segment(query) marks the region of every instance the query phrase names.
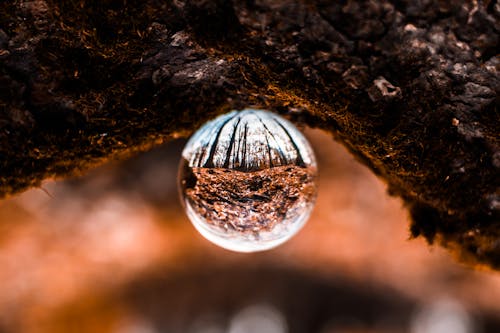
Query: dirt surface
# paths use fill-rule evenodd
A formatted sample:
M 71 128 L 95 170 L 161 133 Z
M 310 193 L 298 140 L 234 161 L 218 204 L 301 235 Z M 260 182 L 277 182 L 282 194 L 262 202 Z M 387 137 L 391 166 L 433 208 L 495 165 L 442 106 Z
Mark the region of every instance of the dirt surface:
M 390 193 L 403 198 L 413 218 L 412 232 L 456 251 L 464 260 L 498 269 L 500 265 L 499 130 L 498 104 L 499 78 L 498 40 L 500 9 L 496 1 L 282 1 L 146 1 L 128 0 L 85 1 L 33 0 L 0 2 L 0 195 L 4 197 L 38 185 L 45 178 L 73 176 L 111 158 L 123 157 L 179 136 L 187 136 L 207 120 L 221 113 L 250 106 L 272 110 L 288 116 L 298 123 L 320 128 L 330 133 L 374 172 L 388 183 Z
M 235 232 L 241 235 L 255 235 L 258 239 L 259 233 L 271 231 L 278 224 L 286 225 L 295 222 L 304 212 L 309 210 L 314 203 L 317 191 L 317 169 L 312 167 L 304 168 L 293 166 L 282 166 L 250 172 L 242 172 L 234 170 L 213 168 L 192 168 L 191 179 L 186 178 L 185 198 L 193 208 L 196 213 L 210 225 L 223 231 Z

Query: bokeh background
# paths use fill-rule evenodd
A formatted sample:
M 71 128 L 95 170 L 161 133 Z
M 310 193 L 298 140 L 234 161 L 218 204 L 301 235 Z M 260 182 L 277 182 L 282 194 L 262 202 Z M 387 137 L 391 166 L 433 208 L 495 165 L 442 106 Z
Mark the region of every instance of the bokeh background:
M 420 239 L 409 240 L 408 215 L 399 199 L 388 196 L 385 185 L 328 136 L 318 130 L 306 130 L 318 157 L 320 173 L 318 201 L 310 221 L 293 239 L 279 248 L 264 253 L 238 254 L 218 248 L 202 238 L 190 224 L 179 202 L 176 183 L 177 167 L 184 141 L 176 141 L 126 161 L 109 163 L 77 179 L 45 182 L 42 187 L 0 202 L 0 332 L 84 332 L 137 333 L 181 332 L 198 333 L 282 333 L 291 332 L 348 333 L 375 332 L 447 333 L 500 332 L 500 274 L 460 265 L 443 248 L 430 246 Z

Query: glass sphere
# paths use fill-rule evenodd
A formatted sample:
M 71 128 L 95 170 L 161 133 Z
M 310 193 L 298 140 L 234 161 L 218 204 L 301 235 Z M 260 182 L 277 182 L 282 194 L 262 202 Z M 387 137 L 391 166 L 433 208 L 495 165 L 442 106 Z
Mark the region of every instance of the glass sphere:
M 189 139 L 182 153 L 179 174 L 179 185 L 182 201 L 189 218 L 197 230 L 206 238 L 217 245 L 230 250 L 241 252 L 250 252 L 266 250 L 279 245 L 291 238 L 307 221 L 315 202 L 317 191 L 317 167 L 313 151 L 306 139 L 294 125 L 276 114 L 264 110 L 247 109 L 224 114 L 206 123 Z

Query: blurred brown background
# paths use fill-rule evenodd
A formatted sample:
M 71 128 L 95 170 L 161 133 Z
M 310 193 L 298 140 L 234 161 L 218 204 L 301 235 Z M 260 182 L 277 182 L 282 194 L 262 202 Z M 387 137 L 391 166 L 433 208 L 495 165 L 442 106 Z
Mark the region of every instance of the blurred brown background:
M 158 333 L 162 332 L 231 333 L 260 332 L 266 333 L 303 332 L 337 333 L 358 332 L 466 333 L 477 332 L 500 332 L 500 274 L 461 266 L 440 248 L 428 246 L 422 239 L 409 240 L 408 217 L 400 201 L 387 195 L 383 184 L 329 137 L 318 130 L 307 130 L 319 161 L 320 175 L 318 202 L 310 220 L 301 232 L 285 245 L 267 252 L 250 254 L 237 254 L 218 248 L 202 238 L 190 224 L 179 203 L 176 184 L 177 166 L 184 141 L 174 142 L 125 162 L 112 162 L 78 179 L 45 183 L 42 189 L 35 189 L 0 203 L 0 332 L 95 332 Z

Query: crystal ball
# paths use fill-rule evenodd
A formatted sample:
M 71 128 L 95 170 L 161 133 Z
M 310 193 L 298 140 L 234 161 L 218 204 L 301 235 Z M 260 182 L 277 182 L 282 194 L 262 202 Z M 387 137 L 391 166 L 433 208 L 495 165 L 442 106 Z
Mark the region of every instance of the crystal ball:
M 197 230 L 208 240 L 225 249 L 241 252 L 252 252 L 270 249 L 283 243 L 297 233 L 307 220 L 313 208 L 317 193 L 317 166 L 313 150 L 304 136 L 292 123 L 278 115 L 264 110 L 246 109 L 224 114 L 204 124 L 188 141 L 183 151 L 179 169 L 179 186 L 182 202 L 189 218 Z

